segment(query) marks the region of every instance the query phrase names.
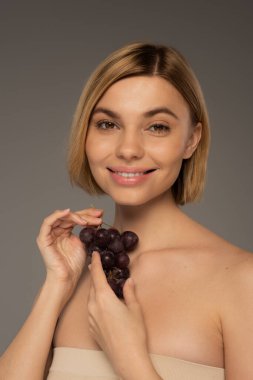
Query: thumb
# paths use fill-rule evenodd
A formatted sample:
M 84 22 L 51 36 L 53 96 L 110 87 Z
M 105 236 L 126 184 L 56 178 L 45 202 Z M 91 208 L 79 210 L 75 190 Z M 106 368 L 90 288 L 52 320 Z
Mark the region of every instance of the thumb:
M 130 276 L 126 281 L 123 288 L 123 293 L 125 302 L 127 306 L 131 308 L 134 307 L 138 306 L 138 301 L 136 297 L 135 289 L 135 285 L 133 280 Z

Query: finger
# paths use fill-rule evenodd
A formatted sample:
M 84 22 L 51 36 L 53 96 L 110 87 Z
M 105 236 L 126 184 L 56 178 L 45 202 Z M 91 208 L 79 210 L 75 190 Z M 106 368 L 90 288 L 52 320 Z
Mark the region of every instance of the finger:
M 135 285 L 133 280 L 130 276 L 126 281 L 123 287 L 123 293 L 125 302 L 128 307 L 133 308 L 139 307 L 139 303 L 137 299 L 135 289 Z
M 76 214 L 80 216 L 85 219 L 90 218 L 100 218 L 100 220 L 103 214 L 103 210 L 101 209 L 83 209 L 85 210 L 76 211 Z
M 88 209 L 80 212 L 73 212 L 69 210 L 71 209 L 68 209 L 64 210 L 57 210 L 53 213 L 44 219 L 44 224 L 45 224 L 52 227 L 58 226 L 61 222 L 66 221 L 77 222 L 73 224 L 86 224 L 87 222 L 97 224 L 101 223 L 101 218 L 98 218 L 97 215 L 101 215 L 103 210 L 98 210 L 94 211 Z M 91 215 L 88 215 L 90 211 Z M 87 211 L 86 213 L 84 212 Z
M 102 219 L 97 217 L 87 215 L 87 214 L 83 216 L 75 212 L 73 212 L 69 211 L 69 213 L 57 219 L 52 225 L 53 228 L 57 227 L 66 228 L 70 228 L 75 226 L 76 225 L 83 225 L 81 226 L 90 225 L 100 225 L 102 221 Z
M 90 309 L 90 306 L 94 304 L 93 303 L 95 299 L 95 290 L 92 282 L 91 281 L 90 286 L 88 300 L 88 309 Z
M 55 230 L 57 228 L 62 229 L 66 229 L 73 228 L 76 223 L 75 223 L 72 221 L 63 220 L 61 219 L 62 220 L 58 220 L 53 224 L 52 228 Z M 87 224 L 87 222 L 84 222 L 84 224 Z
M 62 218 L 66 220 L 71 220 L 76 221 L 76 223 L 80 224 L 84 224 L 86 223 L 87 225 L 87 220 L 80 215 L 75 212 L 70 212 L 69 215 L 66 216 L 68 217 Z
M 81 217 L 72 212 L 68 211 L 70 212 L 66 215 L 64 215 L 56 220 L 51 224 L 51 230 L 60 229 L 72 229 L 72 228 L 77 225 L 86 226 L 88 222 Z
M 89 208 L 87 209 L 76 211 L 76 213 L 82 215 L 80 216 L 85 215 L 87 215 L 85 214 L 92 216 L 99 216 L 103 215 L 103 209 L 93 208 Z
M 101 261 L 100 255 L 98 252 L 94 251 L 92 254 L 92 258 L 90 267 L 89 268 L 90 270 L 92 283 L 94 287 L 95 291 L 101 290 L 107 287 L 108 285 L 105 274 L 104 273 Z
M 39 235 L 45 237 L 43 236 L 47 236 L 51 231 L 55 222 L 59 219 L 65 217 L 69 214 L 70 210 L 71 209 L 67 209 L 63 210 L 57 210 L 53 213 L 44 219 L 40 229 Z
M 89 296 L 92 301 L 95 297 L 95 290 L 93 284 L 94 283 L 91 283 Z
M 82 220 L 86 221 L 87 225 L 92 226 L 98 226 L 102 224 L 102 218 L 99 216 L 96 216 L 83 213 L 82 214 L 78 213 L 75 213 L 76 216 Z M 102 213 L 98 214 L 100 215 Z

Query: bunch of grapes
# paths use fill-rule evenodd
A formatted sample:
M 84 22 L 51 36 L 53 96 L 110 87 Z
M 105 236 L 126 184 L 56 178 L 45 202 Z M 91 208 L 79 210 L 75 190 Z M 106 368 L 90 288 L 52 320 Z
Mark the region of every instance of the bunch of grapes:
M 133 251 L 137 246 L 139 239 L 135 233 L 131 231 L 125 231 L 121 234 L 117 229 L 111 228 L 108 229 L 99 227 L 101 228 L 86 227 L 81 230 L 79 236 L 80 240 L 84 243 L 86 251 L 88 256 L 91 257 L 93 252 L 96 251 L 100 254 L 102 266 L 108 282 L 114 292 L 118 298 L 123 298 L 123 287 L 126 280 L 130 275 L 130 272 L 128 266 L 130 262 L 128 252 Z

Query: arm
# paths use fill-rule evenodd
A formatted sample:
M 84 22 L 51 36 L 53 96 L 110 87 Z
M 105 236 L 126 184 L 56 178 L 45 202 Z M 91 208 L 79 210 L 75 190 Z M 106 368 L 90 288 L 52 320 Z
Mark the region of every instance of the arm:
M 53 336 L 58 317 L 65 303 L 68 290 L 62 284 L 51 281 L 47 279 L 44 284 L 30 314 L 19 332 L 1 358 L 0 365 L 0 377 L 9 380 L 14 380 L 22 378 L 29 380 L 42 380 Z
M 93 252 L 92 259 L 92 264 L 89 266 L 92 280 L 88 304 L 90 331 L 96 341 L 107 355 L 117 374 L 123 380 L 137 380 L 141 379 L 150 380 L 162 380 L 154 368 L 148 352 L 146 331 L 141 308 L 136 296 L 133 281 L 129 279 L 126 282 L 123 289 L 125 303 L 119 300 L 108 284 L 102 268 L 100 257 L 99 253 Z
M 224 290 L 223 296 L 224 294 L 222 309 L 222 324 L 224 340 L 225 368 L 226 380 L 249 380 L 253 379 L 253 365 L 252 361 L 253 355 L 253 255 L 251 254 L 249 258 L 242 263 L 237 265 L 235 269 L 230 274 L 228 283 Z
M 37 242 L 46 266 L 47 275 L 45 281 L 29 316 L 20 331 L 0 359 L 0 379 L 9 380 L 42 380 L 44 375 L 55 329 L 58 318 L 65 305 L 73 294 L 83 269 L 85 263 L 86 255 L 82 244 L 79 238 L 72 233 L 74 225 L 97 225 L 101 224 L 101 219 L 97 216 L 102 214 L 102 211 L 90 209 L 74 213 L 69 210 L 56 211 L 45 219 L 41 227 Z

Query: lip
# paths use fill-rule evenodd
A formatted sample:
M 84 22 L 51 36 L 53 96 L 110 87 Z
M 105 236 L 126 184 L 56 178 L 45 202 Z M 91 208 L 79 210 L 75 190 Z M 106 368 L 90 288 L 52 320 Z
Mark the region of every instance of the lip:
M 134 167 L 107 167 L 108 171 L 111 177 L 116 184 L 123 186 L 134 186 L 139 185 L 147 181 L 152 175 L 156 170 L 156 168 L 146 168 L 142 167 L 138 168 Z M 118 173 L 131 173 L 134 175 L 128 177 Z
M 157 169 L 158 168 L 138 167 L 131 167 L 115 166 L 111 166 L 106 168 L 109 169 L 107 170 L 114 172 L 134 173 L 143 173 L 149 171 L 153 171 Z

